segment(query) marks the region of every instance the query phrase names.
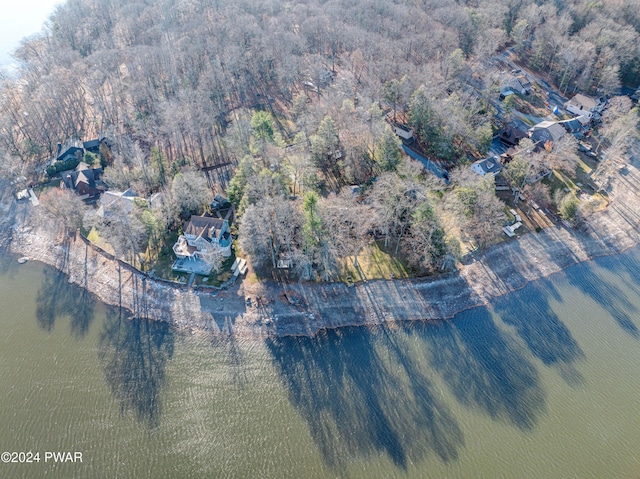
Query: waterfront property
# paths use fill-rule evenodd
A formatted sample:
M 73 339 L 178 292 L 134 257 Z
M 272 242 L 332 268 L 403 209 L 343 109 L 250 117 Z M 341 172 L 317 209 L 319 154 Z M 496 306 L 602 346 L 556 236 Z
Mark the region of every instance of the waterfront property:
M 177 271 L 193 271 L 202 274 L 208 274 L 214 268 L 220 264 L 223 258 L 228 258 L 231 254 L 231 246 L 232 240 L 227 219 L 193 215 L 190 220 L 184 224 L 184 234 L 180 236 L 172 248 L 178 259 L 171 268 Z
M 93 168 L 84 162 L 79 162 L 76 168 L 72 170 L 61 172 L 61 187 L 65 187 L 73 191 L 83 199 L 95 199 L 102 193 L 103 189 L 98 177 L 102 174 L 102 168 Z

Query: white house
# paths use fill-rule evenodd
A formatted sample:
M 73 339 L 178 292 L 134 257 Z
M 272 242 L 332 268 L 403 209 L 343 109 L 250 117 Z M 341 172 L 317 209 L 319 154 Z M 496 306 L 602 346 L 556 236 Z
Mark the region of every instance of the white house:
M 475 161 L 471 166 L 473 171 L 481 176 L 486 176 L 484 175 L 490 174 L 495 176 L 501 171 L 502 167 L 499 161 L 495 158 L 486 158 L 486 159 Z
M 399 123 L 395 123 L 393 127 L 394 127 L 394 131 L 396 135 L 406 140 L 409 140 L 413 138 L 413 130 Z
M 200 260 L 208 264 L 213 265 L 220 256 L 228 258 L 231 254 L 231 238 L 228 220 L 225 219 L 193 215 L 189 221 L 184 224 L 184 234 L 180 236 L 172 248 L 178 259 L 196 260 Z
M 591 120 L 593 113 L 601 111 L 602 107 L 602 103 L 598 100 L 582 94 L 577 94 L 563 105 L 567 111 L 579 116 L 584 116 Z

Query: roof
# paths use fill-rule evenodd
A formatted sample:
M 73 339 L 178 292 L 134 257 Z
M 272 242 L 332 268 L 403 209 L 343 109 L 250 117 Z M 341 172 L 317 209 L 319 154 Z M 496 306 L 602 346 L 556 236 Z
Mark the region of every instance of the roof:
M 92 174 L 91 170 L 86 171 L 84 170 L 80 170 L 75 178 L 74 185 L 77 187 L 79 183 L 85 183 L 89 186 L 93 178 L 93 174 Z
M 94 150 L 99 149 L 101 143 L 101 139 L 94 139 L 96 140 L 91 140 L 83 142 L 83 145 L 84 149 L 89 150 Z
M 56 160 L 61 160 L 66 158 L 70 156 L 75 156 L 76 151 L 83 151 L 82 144 L 79 140 L 69 138 L 64 144 L 58 143 L 56 155 Z
M 128 200 L 125 202 L 130 203 L 132 199 L 138 196 L 133 190 L 129 189 L 128 188 L 125 192 L 121 192 L 109 190 L 104 192 L 100 199 L 100 203 L 104 206 L 108 206 L 113 204 L 117 202 L 123 202 L 120 200 Z
M 89 187 L 94 188 L 95 186 L 96 175 L 98 175 L 102 172 L 102 168 L 93 169 L 84 162 L 80 162 L 74 170 L 68 170 L 61 173 L 61 177 L 67 187 L 75 189 L 80 183 L 86 183 Z
M 589 111 L 595 109 L 598 105 L 598 101 L 595 99 L 582 94 L 577 94 L 566 103 L 568 103 L 578 107 L 580 109 Z
M 133 210 L 133 199 L 138 197 L 137 193 L 130 189 L 128 189 L 123 192 L 110 190 L 103 193 L 100 198 L 100 207 L 97 214 L 103 217 L 117 214 L 128 213 Z
M 531 83 L 526 76 L 522 75 L 518 75 L 520 76 L 510 78 L 507 83 L 507 87 L 515 89 L 519 91 L 524 91 L 525 93 L 532 88 Z M 506 90 L 502 94 L 506 96 Z
M 557 123 L 558 122 L 547 120 L 546 120 L 534 125 L 531 129 L 531 130 L 535 130 L 539 129 L 548 128 L 553 125 Z
M 524 88 L 531 88 L 531 83 L 527 77 L 523 75 L 520 75 L 516 77 L 516 78 Z
M 472 165 L 472 169 L 477 173 L 483 176 L 487 174 L 491 174 L 495 175 L 500 171 L 502 167 L 500 163 L 497 159 L 493 158 L 488 158 L 476 161 Z
M 590 125 L 591 121 L 590 118 L 584 115 L 582 115 L 575 118 L 584 126 L 586 126 Z
M 201 236 L 207 238 L 218 238 L 220 232 L 227 221 L 220 218 L 209 217 L 192 215 L 190 220 L 184 224 L 184 233 L 195 236 Z
M 574 132 L 582 130 L 583 126 L 584 125 L 580 122 L 578 118 L 573 118 L 573 119 L 561 121 L 559 123 L 563 125 L 565 129 L 569 132 Z
M 557 141 L 565 135 L 566 131 L 560 122 L 547 121 L 543 121 L 530 129 L 531 133 L 531 139 L 535 142 Z
M 504 142 L 511 145 L 517 144 L 519 141 L 527 136 L 526 133 L 516 128 L 509 127 L 502 131 L 500 135 L 500 139 Z

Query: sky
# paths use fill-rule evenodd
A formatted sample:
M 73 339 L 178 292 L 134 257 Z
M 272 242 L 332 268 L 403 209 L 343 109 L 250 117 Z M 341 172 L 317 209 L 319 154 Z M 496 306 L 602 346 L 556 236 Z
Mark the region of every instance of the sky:
M 40 31 L 44 23 L 53 11 L 55 6 L 63 2 L 63 0 L 2 0 L 0 8 L 0 66 L 6 66 L 10 64 L 11 60 L 10 53 L 18 46 L 21 39 L 32 34 Z

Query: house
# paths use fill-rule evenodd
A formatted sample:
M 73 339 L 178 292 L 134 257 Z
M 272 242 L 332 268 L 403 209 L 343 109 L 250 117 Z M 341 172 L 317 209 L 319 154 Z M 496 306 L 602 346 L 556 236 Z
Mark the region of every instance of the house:
M 100 137 L 100 138 L 83 142 L 82 145 L 84 149 L 85 150 L 95 154 L 99 154 L 100 152 L 100 147 L 104 141 L 105 145 L 107 141 L 105 137 Z
M 108 219 L 108 218 L 130 213 L 133 208 L 133 200 L 139 196 L 133 190 L 128 189 L 123 192 L 115 191 L 105 191 L 100 198 L 100 205 L 96 213 L 99 216 Z
M 501 171 L 502 167 L 499 161 L 495 158 L 487 158 L 474 162 L 471 166 L 473 171 L 481 176 L 484 176 L 488 174 L 495 176 Z
M 577 94 L 563 105 L 566 110 L 579 116 L 584 116 L 591 120 L 594 113 L 598 113 L 601 112 L 604 105 L 600 100 L 581 94 Z
M 534 126 L 530 129 L 530 138 L 535 144 L 537 148 L 543 147 L 548 141 L 556 142 L 566 134 L 566 130 L 559 122 L 549 121 L 544 121 Z
M 531 93 L 532 85 L 525 75 L 518 75 L 518 76 L 510 79 L 507 85 L 509 89 L 513 91 L 522 95 L 528 95 Z
M 84 199 L 89 199 L 99 196 L 103 190 L 97 182 L 102 172 L 102 168 L 92 168 L 84 162 L 80 162 L 74 170 L 61 172 L 61 186 L 73 190 Z
M 506 86 L 505 86 L 500 89 L 499 101 L 500 100 L 501 101 L 505 100 L 506 97 L 514 94 L 514 92 L 510 87 Z
M 568 120 L 564 120 L 559 122 L 565 129 L 569 133 L 573 134 L 578 139 L 584 136 L 584 132 L 586 128 L 584 123 L 579 119 L 583 117 L 578 117 Z
M 527 137 L 526 133 L 516 128 L 509 127 L 503 130 L 502 130 L 499 137 L 500 141 L 510 146 L 513 146 L 518 144 L 520 140 Z
M 179 260 L 199 261 L 208 266 L 210 271 L 216 261 L 220 256 L 228 258 L 231 254 L 231 246 L 232 240 L 229 228 L 229 223 L 226 219 L 192 215 L 191 220 L 184 224 L 184 234 L 180 236 L 174 245 L 173 250 Z
M 402 124 L 398 123 L 394 123 L 393 125 L 394 133 L 398 136 L 404 140 L 411 140 L 413 137 L 413 130 Z
M 589 117 L 582 115 L 583 116 L 576 117 L 575 120 L 576 120 L 582 124 L 583 128 L 588 129 L 591 125 L 591 120 Z
M 213 210 L 229 207 L 230 203 L 228 199 L 219 194 L 216 194 L 213 200 L 210 204 L 210 208 Z
M 72 160 L 76 160 L 78 161 L 82 159 L 86 151 L 96 154 L 96 155 L 100 153 L 100 148 L 103 143 L 109 147 L 109 143 L 106 137 L 102 136 L 100 138 L 83 142 L 77 139 L 67 139 L 65 143 L 58 143 L 55 155 L 51 158 L 50 163 L 52 165 L 57 162 L 63 162 Z
M 64 144 L 58 143 L 55 157 L 55 161 L 66 161 L 72 159 L 79 159 L 83 157 L 84 151 L 82 144 L 79 140 L 69 139 Z

